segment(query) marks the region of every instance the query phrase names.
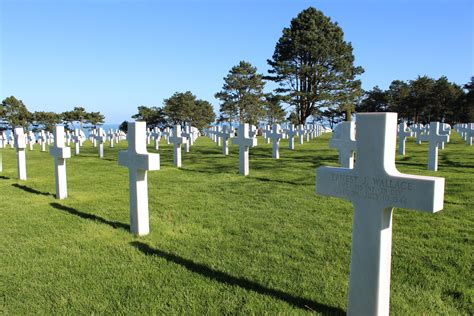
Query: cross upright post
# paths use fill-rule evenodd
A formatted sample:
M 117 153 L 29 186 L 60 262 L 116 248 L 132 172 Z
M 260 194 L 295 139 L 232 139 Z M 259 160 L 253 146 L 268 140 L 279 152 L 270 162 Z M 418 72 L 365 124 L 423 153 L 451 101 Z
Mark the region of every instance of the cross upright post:
M 355 126 L 354 122 L 342 122 L 337 126 L 332 138 L 329 143 L 329 147 L 338 149 L 339 153 L 339 160 L 341 167 L 346 168 L 353 168 L 354 162 L 354 153 L 356 149 L 355 132 Z
M 397 113 L 369 113 L 357 115 L 357 139 L 356 143 L 358 158 L 353 169 L 346 168 L 324 167 L 317 168 L 316 192 L 323 195 L 339 197 L 351 201 L 354 206 L 354 213 L 352 237 L 352 247 L 350 269 L 348 315 L 389 315 L 391 255 L 392 233 L 392 215 L 394 207 L 413 209 L 431 213 L 437 212 L 443 208 L 444 190 L 444 179 L 440 178 L 402 174 L 396 169 L 395 161 Z
M 127 167 L 129 171 L 130 205 L 130 231 L 134 234 L 141 236 L 149 233 L 148 187 L 147 178 L 147 171 L 160 170 L 160 158 L 159 154 L 151 154 L 147 152 L 146 135 L 146 122 L 128 122 L 128 150 L 119 152 L 118 161 L 119 165 Z
M 63 199 L 67 197 L 67 184 L 66 163 L 66 159 L 70 158 L 71 154 L 70 147 L 65 146 L 64 126 L 55 126 L 54 136 L 55 135 L 54 141 L 55 140 L 54 146 L 50 147 L 49 150 L 50 155 L 54 157 L 55 169 L 56 195 L 56 199 Z

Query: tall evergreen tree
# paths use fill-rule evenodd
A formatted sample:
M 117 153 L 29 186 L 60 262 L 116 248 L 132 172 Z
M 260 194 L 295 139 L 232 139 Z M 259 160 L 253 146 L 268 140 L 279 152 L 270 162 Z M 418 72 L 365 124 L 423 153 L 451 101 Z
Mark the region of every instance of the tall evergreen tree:
M 281 123 L 285 120 L 285 116 L 286 114 L 284 109 L 282 108 L 280 96 L 272 94 L 268 94 L 265 98 L 266 103 L 265 104 L 265 113 L 267 122 L 272 125 L 276 123 Z
M 265 103 L 263 89 L 265 84 L 262 75 L 257 73 L 257 69 L 249 63 L 244 61 L 240 61 L 239 65 L 232 67 L 228 74 L 224 79 L 223 89 L 214 96 L 222 102 L 220 107 L 221 117 L 227 120 L 237 120 L 242 123 L 246 123 L 257 124 L 259 120 L 263 118 L 265 114 Z
M 300 123 L 304 123 L 307 118 L 315 113 L 317 109 L 330 105 L 334 107 L 337 106 L 350 112 L 357 97 L 361 94 L 360 81 L 355 79 L 357 75 L 363 73 L 363 68 L 354 66 L 354 59 L 352 45 L 343 39 L 343 30 L 322 13 L 311 6 L 292 20 L 289 28 L 283 28 L 283 34 L 276 45 L 272 59 L 267 61 L 271 68 L 267 79 L 272 80 L 280 84 L 276 91 L 284 96 L 284 100 L 294 107 Z

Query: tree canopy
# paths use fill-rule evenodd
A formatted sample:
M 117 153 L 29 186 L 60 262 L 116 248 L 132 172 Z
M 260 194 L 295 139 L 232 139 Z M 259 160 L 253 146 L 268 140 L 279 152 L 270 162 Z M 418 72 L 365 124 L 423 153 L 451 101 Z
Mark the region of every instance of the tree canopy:
M 303 124 L 309 116 L 313 115 L 318 108 L 329 107 L 337 107 L 351 110 L 355 103 L 357 97 L 361 94 L 360 81 L 355 77 L 363 72 L 363 68 L 354 66 L 354 59 L 352 45 L 344 40 L 342 29 L 328 17 L 313 7 L 309 7 L 292 20 L 290 26 L 283 29 L 283 33 L 277 43 L 272 58 L 267 61 L 271 68 L 266 78 L 279 84 L 279 88 L 275 91 L 283 96 L 283 100 L 292 106 L 298 117 L 299 123 Z
M 238 65 L 232 67 L 228 74 L 224 79 L 224 84 L 221 91 L 214 96 L 222 102 L 220 107 L 221 119 L 228 121 L 237 120 L 242 123 L 246 123 L 257 124 L 259 120 L 263 118 L 265 114 L 265 102 L 263 90 L 265 84 L 262 75 L 257 73 L 257 69 L 249 63 L 245 61 L 241 61 Z

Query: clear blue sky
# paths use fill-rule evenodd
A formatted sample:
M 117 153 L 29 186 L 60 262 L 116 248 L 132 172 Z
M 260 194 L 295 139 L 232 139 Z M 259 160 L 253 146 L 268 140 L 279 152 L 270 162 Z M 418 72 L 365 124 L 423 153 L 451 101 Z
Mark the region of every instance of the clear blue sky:
M 437 78 L 445 74 L 450 80 L 460 84 L 466 83 L 474 73 L 473 49 L 474 35 L 474 0 L 446 0 L 352 1 L 332 0 L 322 1 L 274 0 L 217 1 L 205 0 L 152 1 L 74 0 L 70 1 L 0 0 L 1 53 L 0 64 L 0 99 L 12 95 L 23 100 L 31 111 L 41 110 L 61 112 L 80 105 L 91 111 L 103 111 L 108 123 L 118 123 L 131 117 L 138 105 L 161 106 L 163 100 L 177 91 L 190 90 L 200 98 L 207 99 L 218 109 L 218 101 L 212 96 L 222 88 L 222 79 L 230 68 L 242 60 L 246 60 L 258 67 L 259 72 L 266 73 L 267 67 L 266 60 L 272 56 L 275 45 L 282 31 L 299 12 L 310 6 L 314 6 L 339 23 L 345 33 L 345 39 L 353 43 L 356 64 L 365 68 L 365 74 L 361 77 L 365 90 L 377 85 L 385 89 L 393 79 L 410 80 L 419 75 L 426 75 Z

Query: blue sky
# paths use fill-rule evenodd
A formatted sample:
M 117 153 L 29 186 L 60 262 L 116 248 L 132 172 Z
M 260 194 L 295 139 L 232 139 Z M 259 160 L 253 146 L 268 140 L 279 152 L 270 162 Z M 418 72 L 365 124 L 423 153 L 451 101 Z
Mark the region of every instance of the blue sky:
M 200 98 L 209 100 L 218 111 L 219 102 L 212 96 L 222 88 L 223 78 L 232 66 L 243 60 L 251 62 L 263 74 L 268 69 L 266 60 L 272 56 L 275 45 L 282 31 L 299 12 L 312 5 L 320 10 L 343 28 L 346 40 L 352 42 L 357 65 L 364 67 L 365 72 L 361 77 L 363 88 L 369 89 L 376 85 L 386 89 L 393 79 L 410 80 L 419 75 L 426 75 L 437 78 L 445 74 L 450 80 L 460 84 L 466 83 L 474 73 L 474 5 L 472 0 L 409 0 L 389 1 L 377 0 L 346 1 L 340 0 L 322 1 L 274 0 L 215 1 L 207 0 L 143 1 L 86 0 L 80 1 L 0 0 L 0 99 L 13 95 L 23 100 L 31 111 L 43 110 L 61 112 L 80 105 L 91 111 L 100 111 L 105 114 L 107 123 L 118 123 L 131 117 L 138 105 L 161 106 L 163 100 L 177 91 L 191 91 Z

